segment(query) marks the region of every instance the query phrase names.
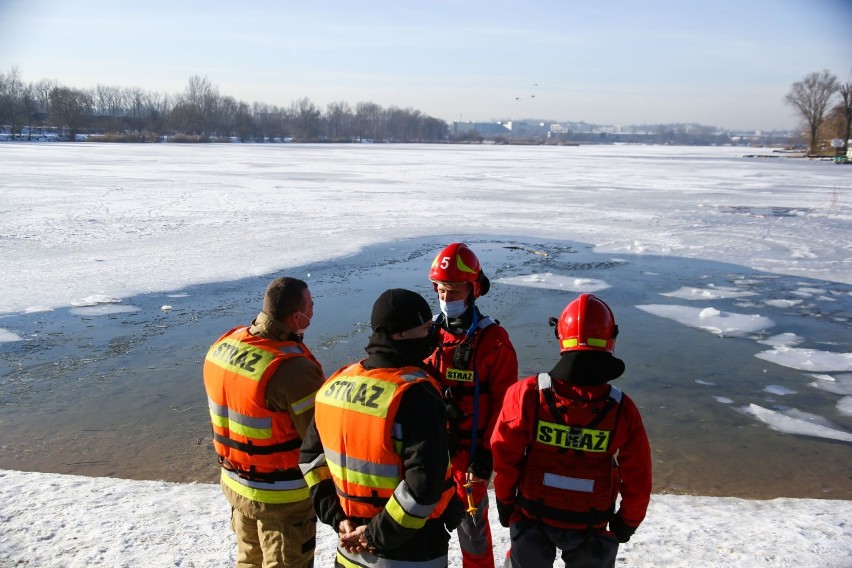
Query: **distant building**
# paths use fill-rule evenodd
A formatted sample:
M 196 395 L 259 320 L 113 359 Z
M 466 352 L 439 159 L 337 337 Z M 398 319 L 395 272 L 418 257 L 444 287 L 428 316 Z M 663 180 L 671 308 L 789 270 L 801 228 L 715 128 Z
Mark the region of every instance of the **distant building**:
M 510 123 L 498 122 L 485 122 L 457 121 L 453 123 L 452 133 L 453 137 L 459 137 L 474 132 L 483 137 L 489 138 L 490 137 L 505 136 L 509 135 L 511 128 Z

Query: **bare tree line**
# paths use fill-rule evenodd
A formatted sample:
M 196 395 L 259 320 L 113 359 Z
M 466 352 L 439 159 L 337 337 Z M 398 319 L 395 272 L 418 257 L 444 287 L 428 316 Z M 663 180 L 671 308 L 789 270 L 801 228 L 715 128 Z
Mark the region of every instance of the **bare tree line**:
M 63 137 L 73 140 L 78 133 L 97 132 L 109 139 L 124 141 L 155 141 L 167 136 L 178 141 L 204 141 L 235 138 L 241 141 L 271 141 L 292 139 L 299 141 L 333 141 L 386 140 L 404 142 L 428 142 L 444 140 L 448 134 L 447 123 L 410 108 L 384 107 L 372 102 L 358 102 L 354 107 L 344 101 L 330 102 L 324 111 L 305 96 L 284 107 L 258 102 L 248 103 L 220 93 L 218 88 L 205 77 L 191 76 L 183 92 L 177 94 L 157 93 L 141 89 L 99 84 L 89 90 L 64 86 L 55 81 L 44 79 L 34 83 L 25 83 L 18 68 L 14 67 L 7 73 L 0 73 L 0 125 L 9 126 L 12 136 L 25 138 L 34 132 L 48 128 L 56 129 Z
M 786 103 L 794 108 L 802 120 L 808 136 L 810 154 L 816 154 L 820 151 L 821 141 L 830 138 L 842 140 L 842 151 L 846 153 L 852 129 L 852 77 L 844 83 L 839 82 L 836 76 L 826 70 L 810 73 L 802 80 L 794 83 L 784 99 Z

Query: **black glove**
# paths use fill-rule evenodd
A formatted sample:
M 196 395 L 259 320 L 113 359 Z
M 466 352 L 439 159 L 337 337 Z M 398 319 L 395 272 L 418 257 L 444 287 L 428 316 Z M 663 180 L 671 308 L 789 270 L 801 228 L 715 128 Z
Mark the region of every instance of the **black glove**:
M 620 515 L 616 514 L 609 522 L 609 529 L 620 543 L 624 543 L 628 542 L 637 529 L 639 527 L 631 527 L 624 522 Z
M 493 461 L 492 454 L 490 451 L 480 447 L 476 449 L 476 456 L 468 469 L 473 474 L 481 479 L 490 480 L 493 470 Z
M 499 521 L 500 525 L 506 528 L 510 527 L 510 519 L 513 514 L 515 510 L 515 503 L 505 503 L 499 500 L 496 500 L 496 504 L 497 508 Z
M 451 457 L 458 452 L 460 445 L 460 440 L 459 425 L 465 418 L 464 414 L 454 402 L 449 400 L 445 403 L 445 407 L 448 419 L 448 446 Z
M 450 500 L 440 518 L 447 530 L 451 532 L 459 526 L 467 513 L 465 505 L 457 495 L 454 495 Z

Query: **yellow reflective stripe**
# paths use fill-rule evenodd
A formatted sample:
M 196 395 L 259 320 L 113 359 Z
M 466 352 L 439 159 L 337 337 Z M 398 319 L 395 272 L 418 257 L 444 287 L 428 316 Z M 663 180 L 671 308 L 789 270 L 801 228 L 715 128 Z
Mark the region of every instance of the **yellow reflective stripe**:
M 229 422 L 228 418 L 224 416 L 216 415 L 211 409 L 210 414 L 212 425 L 218 427 L 225 429 L 228 428 Z
M 400 525 L 405 528 L 414 529 L 420 529 L 425 525 L 427 518 L 421 517 L 416 517 L 409 514 L 400 504 L 397 500 L 395 495 L 393 495 L 386 504 L 385 509 L 392 518 Z
M 262 440 L 266 440 L 272 437 L 272 417 L 254 417 L 245 415 L 228 408 L 227 406 L 219 405 L 212 400 L 208 398 L 208 402 L 212 424 L 217 427 L 231 431 L 242 435 L 246 437 Z
M 291 407 L 296 415 L 299 415 L 310 409 L 314 407 L 315 403 L 316 392 L 315 392 L 291 404 Z
M 339 564 L 345 568 L 363 568 L 358 564 L 356 564 L 344 556 L 340 550 L 338 549 L 336 559 Z
M 333 476 L 338 479 L 366 487 L 378 489 L 393 489 L 399 484 L 399 477 L 388 477 L 365 473 L 360 472 L 342 467 L 338 464 L 329 461 L 328 465 Z
M 305 473 L 304 476 L 305 480 L 310 488 L 324 480 L 331 479 L 331 473 L 328 466 L 321 466 Z
M 222 470 L 221 481 L 239 495 L 258 502 L 277 504 L 299 502 L 310 498 L 310 489 L 306 486 L 288 490 L 265 490 L 249 487 L 230 477 L 225 470 Z
M 457 254 L 457 268 L 463 272 L 467 272 L 470 273 L 475 274 L 475 271 L 469 267 L 465 265 L 463 261 L 462 260 L 461 255 Z
M 258 439 L 262 439 L 264 440 L 272 438 L 272 428 L 257 428 L 246 426 L 230 420 L 228 419 L 226 427 L 229 431 L 243 436 L 247 438 Z
M 607 345 L 607 339 L 591 338 L 587 338 L 586 344 L 590 346 L 601 347 L 605 348 Z M 578 338 L 568 338 L 563 340 L 562 341 L 562 347 L 565 348 L 575 347 L 579 345 Z
M 227 418 L 222 416 L 216 415 L 211 412 L 211 421 L 214 426 L 221 428 L 226 429 L 230 432 L 236 433 L 248 438 L 259 439 L 271 439 L 272 435 L 272 428 L 255 428 L 242 425 Z
M 206 359 L 212 363 L 226 370 L 255 381 L 260 381 L 264 372 L 275 357 L 274 354 L 254 346 L 230 338 L 226 338 L 212 346 L 208 352 Z

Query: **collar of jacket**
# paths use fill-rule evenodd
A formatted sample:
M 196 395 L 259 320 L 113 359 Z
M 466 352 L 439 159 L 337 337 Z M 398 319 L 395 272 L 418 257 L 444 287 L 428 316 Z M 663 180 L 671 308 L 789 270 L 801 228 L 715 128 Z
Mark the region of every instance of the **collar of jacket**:
M 455 335 L 465 335 L 468 331 L 473 321 L 474 311 L 475 309 L 479 320 L 483 319 L 482 313 L 473 302 L 460 317 L 451 319 L 444 317 L 442 324 L 446 330 Z
M 249 333 L 269 339 L 280 341 L 291 341 L 302 342 L 302 336 L 294 334 L 280 322 L 273 319 L 263 312 L 260 312 L 256 318 L 252 322 Z

